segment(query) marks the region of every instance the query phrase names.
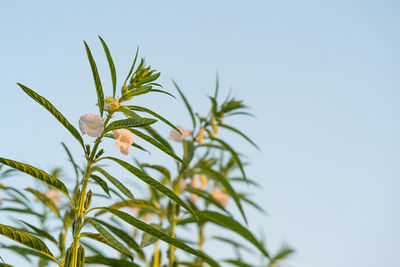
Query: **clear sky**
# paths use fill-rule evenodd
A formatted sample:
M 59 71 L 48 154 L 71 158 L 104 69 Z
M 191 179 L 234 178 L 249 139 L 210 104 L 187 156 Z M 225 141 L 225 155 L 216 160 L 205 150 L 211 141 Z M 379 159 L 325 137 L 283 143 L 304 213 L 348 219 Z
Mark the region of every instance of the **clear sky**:
M 105 86 L 110 88 L 109 75 L 97 33 L 109 43 L 121 81 L 129 68 L 137 45 L 152 66 L 162 72 L 161 82 L 167 90 L 174 91 L 170 79 L 175 78 L 195 107 L 201 110 L 208 101 L 204 96 L 210 93 L 218 70 L 224 94 L 232 88 L 236 96 L 244 99 L 258 118 L 235 120 L 262 147 L 260 154 L 238 138 L 235 147 L 249 155 L 251 164 L 248 168 L 249 175 L 264 185 L 253 197 L 269 211 L 269 217 L 259 216 L 254 210 L 248 209 L 252 229 L 264 228 L 270 248 L 276 249 L 283 240 L 296 247 L 297 253 L 286 266 L 307 267 L 353 267 L 400 266 L 400 216 L 399 212 L 400 194 L 400 127 L 399 123 L 400 105 L 400 2 L 386 0 L 266 1 L 95 1 L 3 1 L 0 6 L 0 155 L 33 164 L 47 170 L 66 160 L 59 141 L 66 141 L 77 154 L 79 148 L 70 136 L 49 114 L 17 88 L 16 82 L 24 83 L 49 99 L 76 125 L 80 115 L 96 111 L 93 83 L 82 40 L 86 40 L 92 49 L 102 73 Z M 179 100 L 158 96 L 146 102 L 178 124 L 190 126 L 189 117 L 181 115 L 184 107 Z

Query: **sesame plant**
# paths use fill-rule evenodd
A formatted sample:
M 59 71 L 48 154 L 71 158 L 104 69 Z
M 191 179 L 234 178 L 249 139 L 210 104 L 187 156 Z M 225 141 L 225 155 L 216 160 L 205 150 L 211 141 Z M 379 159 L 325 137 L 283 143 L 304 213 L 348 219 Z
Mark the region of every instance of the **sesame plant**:
M 144 59 L 138 59 L 138 50 L 126 78 L 118 92 L 116 69 L 109 50 L 103 39 L 99 37 L 107 59 L 111 75 L 112 88 L 104 91 L 98 72 L 96 64 L 88 45 L 84 43 L 93 76 L 97 97 L 98 114 L 86 114 L 80 117 L 78 124 L 79 130 L 45 98 L 26 86 L 18 83 L 20 88 L 55 117 L 76 140 L 76 145 L 81 148 L 81 155 L 74 155 L 66 144 L 61 144 L 71 165 L 75 177 L 69 177 L 59 168 L 48 173 L 36 167 L 0 156 L 0 213 L 13 215 L 9 218 L 10 224 L 0 223 L 0 251 L 10 251 L 29 262 L 30 266 L 63 266 L 67 267 L 99 265 L 164 267 L 187 266 L 279 266 L 280 262 L 293 253 L 293 249 L 284 245 L 274 254 L 267 249 L 265 242 L 249 230 L 246 210 L 250 207 L 264 213 L 263 208 L 249 198 L 249 194 L 237 190 L 259 188 L 257 182 L 247 177 L 242 154 L 234 149 L 226 137 L 229 132 L 239 135 L 252 146 L 259 149 L 254 142 L 229 122 L 230 117 L 251 115 L 242 101 L 229 96 L 220 101 L 218 79 L 210 103 L 210 110 L 195 112 L 178 85 L 174 84 L 192 122 L 191 127 L 180 128 L 152 110 L 141 105 L 141 95 L 165 94 L 174 96 L 157 83 L 160 73 L 147 66 Z M 174 162 L 168 166 L 157 163 L 157 158 L 151 153 L 151 162 L 146 162 L 135 155 L 135 150 L 148 151 L 150 145 Z M 21 189 L 10 181 L 24 173 L 36 179 L 36 186 Z M 117 168 L 123 170 L 140 183 L 133 185 L 112 172 Z M 118 157 L 109 155 L 102 144 L 113 142 L 122 155 Z M 209 241 L 216 247 L 226 247 L 231 253 L 227 255 L 219 255 L 206 246 Z M 155 129 L 156 122 L 170 128 L 170 135 L 167 139 Z M 13 258 L 0 255 L 0 266 L 13 266 Z M 83 155 L 85 161 L 82 165 L 74 159 Z M 217 235 L 210 224 L 221 229 Z M 135 197 L 141 189 L 143 197 Z M 83 134 L 89 137 L 85 143 Z

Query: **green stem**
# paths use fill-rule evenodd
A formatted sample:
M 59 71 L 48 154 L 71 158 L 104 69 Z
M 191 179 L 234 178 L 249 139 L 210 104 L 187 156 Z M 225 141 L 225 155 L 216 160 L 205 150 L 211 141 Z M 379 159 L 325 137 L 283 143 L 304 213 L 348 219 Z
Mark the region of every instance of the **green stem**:
M 91 152 L 91 154 L 88 160 L 85 175 L 83 181 L 81 193 L 79 199 L 78 207 L 74 208 L 78 208 L 77 217 L 77 222 L 79 223 L 74 224 L 80 226 L 76 229 L 75 229 L 73 245 L 73 256 L 72 260 L 73 264 L 72 266 L 77 266 L 78 254 L 79 241 L 81 224 L 83 219 L 84 213 L 84 205 L 85 203 L 87 186 L 90 178 L 91 170 L 95 161 L 95 157 L 99 146 L 101 141 L 105 134 L 105 131 L 96 139 L 95 144 Z M 110 112 L 107 117 L 104 124 L 104 130 L 106 128 L 108 123 L 114 113 Z

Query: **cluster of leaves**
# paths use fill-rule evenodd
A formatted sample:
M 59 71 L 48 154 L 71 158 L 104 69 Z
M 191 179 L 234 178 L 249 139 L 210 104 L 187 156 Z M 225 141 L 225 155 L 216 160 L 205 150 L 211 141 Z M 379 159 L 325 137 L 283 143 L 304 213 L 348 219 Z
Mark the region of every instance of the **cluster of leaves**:
M 147 65 L 142 58 L 136 68 L 138 50 L 131 68 L 121 88 L 121 95 L 117 98 L 117 79 L 116 70 L 109 50 L 104 40 L 100 38 L 110 67 L 112 86 L 112 97 L 105 98 L 102 85 L 94 58 L 87 44 L 85 46 L 94 79 L 100 116 L 104 119 L 104 129 L 92 144 L 85 143 L 80 133 L 49 101 L 24 85 L 18 84 L 22 90 L 51 113 L 75 138 L 81 146 L 86 161 L 83 166 L 77 163 L 68 147 L 62 143 L 77 178 L 68 187 L 63 181 L 68 180 L 57 170 L 49 173 L 27 164 L 0 157 L 0 171 L 9 166 L 0 175 L 4 179 L 16 174 L 16 170 L 36 178 L 45 187 L 25 189 L 31 196 L 11 185 L 0 184 L 0 189 L 4 194 L 1 212 L 12 212 L 21 216 L 34 216 L 38 224 L 24 220 L 14 220 L 14 226 L 0 224 L 0 234 L 20 244 L 7 245 L 0 239 L 3 249 L 11 250 L 31 262 L 33 258 L 39 257 L 38 266 L 43 267 L 54 263 L 64 267 L 98 264 L 110 266 L 146 266 L 153 267 L 170 266 L 219 266 L 227 264 L 234 266 L 255 266 L 243 259 L 242 252 L 261 258 L 260 266 L 273 266 L 294 252 L 290 247 L 284 246 L 273 256 L 267 249 L 265 243 L 260 240 L 248 229 L 244 205 L 252 206 L 263 213 L 263 209 L 255 203 L 244 193 L 237 191 L 235 184 L 258 185 L 255 181 L 247 178 L 242 157 L 227 141 L 220 138 L 219 128 L 230 131 L 241 136 L 257 149 L 256 144 L 239 130 L 225 123 L 226 118 L 235 115 L 248 115 L 242 102 L 228 96 L 222 103 L 218 103 L 218 79 L 208 116 L 201 116 L 195 112 L 176 83 L 176 89 L 183 100 L 193 123 L 192 129 L 184 131 L 157 113 L 145 107 L 128 103 L 132 99 L 137 103 L 142 95 L 154 92 L 168 94 L 156 81 L 160 74 Z M 120 129 L 128 130 L 142 141 L 154 147 L 173 159 L 176 164 L 171 167 L 133 160 L 129 161 L 107 155 L 100 145 L 105 138 L 115 138 L 112 132 Z M 233 247 L 235 254 L 226 259 L 214 259 L 205 252 L 204 243 L 208 236 L 205 228 L 209 223 L 223 228 L 227 234 L 210 237 L 221 246 Z M 146 197 L 135 199 L 131 187 L 104 167 L 103 162 L 123 169 L 147 185 Z M 151 126 L 159 120 L 173 129 L 172 139 L 178 143 L 172 144 Z M 229 202 L 235 205 L 242 217 L 236 220 L 228 207 Z M 247 241 L 246 246 L 232 238 L 230 232 Z M 177 144 L 181 144 L 183 153 L 179 157 L 175 151 Z M 132 148 L 147 151 L 144 146 L 135 142 Z M 40 208 L 32 204 L 32 197 L 42 204 Z M 111 248 L 115 252 L 105 253 L 104 246 Z M 98 205 L 106 200 L 110 205 Z M 143 118 L 138 112 L 151 116 Z M 114 119 L 121 114 L 125 119 Z M 2 262 L 0 266 L 12 266 Z

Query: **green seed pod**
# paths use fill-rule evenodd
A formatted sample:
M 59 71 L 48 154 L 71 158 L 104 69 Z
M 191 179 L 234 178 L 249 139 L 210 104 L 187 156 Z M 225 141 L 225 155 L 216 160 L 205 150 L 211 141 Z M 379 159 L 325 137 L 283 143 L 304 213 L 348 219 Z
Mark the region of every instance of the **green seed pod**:
M 77 187 L 74 193 L 74 198 L 75 206 L 78 206 L 78 204 L 80 200 L 80 198 L 81 192 L 79 187 Z
M 81 244 L 78 249 L 77 263 L 77 267 L 83 267 L 85 262 L 85 251 Z
M 84 206 L 85 210 L 87 210 L 90 206 L 92 199 L 92 193 L 91 189 L 90 189 L 87 194 L 87 195 Z
M 73 259 L 72 260 L 73 256 L 73 246 L 70 246 L 67 250 L 64 263 L 64 267 L 72 267 L 73 261 L 72 263 Z

